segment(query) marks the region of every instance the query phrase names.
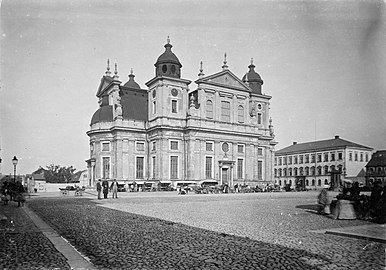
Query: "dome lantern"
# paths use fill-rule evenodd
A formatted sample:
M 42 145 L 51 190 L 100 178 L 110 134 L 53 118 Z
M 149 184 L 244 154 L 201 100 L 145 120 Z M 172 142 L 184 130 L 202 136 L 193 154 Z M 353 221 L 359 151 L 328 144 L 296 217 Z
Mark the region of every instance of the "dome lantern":
M 180 78 L 180 70 L 182 66 L 182 65 L 176 55 L 172 52 L 171 48 L 173 47 L 170 43 L 170 39 L 168 36 L 167 41 L 168 42 L 164 45 L 165 49 L 165 52 L 159 56 L 155 64 L 154 64 L 156 68 L 156 76 L 164 76 L 169 77 Z

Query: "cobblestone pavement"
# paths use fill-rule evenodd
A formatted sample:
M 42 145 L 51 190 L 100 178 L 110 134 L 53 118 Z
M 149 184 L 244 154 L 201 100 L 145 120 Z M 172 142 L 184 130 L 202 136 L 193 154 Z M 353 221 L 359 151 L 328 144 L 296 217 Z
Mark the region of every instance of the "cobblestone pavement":
M 0 215 L 1 219 L 0 224 L 0 269 L 70 269 L 65 258 L 43 234 L 37 229 L 32 221 L 28 217 L 21 207 L 16 207 L 16 203 L 10 201 L 8 205 L 0 204 Z
M 327 217 L 314 214 L 315 193 L 245 194 L 195 195 L 178 196 L 174 193 L 160 196 L 156 195 L 144 197 L 128 194 L 116 200 L 93 200 L 82 198 L 43 198 L 31 200 L 28 204 L 34 211 L 89 259 L 97 268 L 104 269 L 385 269 L 385 244 L 351 238 L 312 232 L 315 230 L 367 224 L 367 222 L 356 220 L 334 220 Z

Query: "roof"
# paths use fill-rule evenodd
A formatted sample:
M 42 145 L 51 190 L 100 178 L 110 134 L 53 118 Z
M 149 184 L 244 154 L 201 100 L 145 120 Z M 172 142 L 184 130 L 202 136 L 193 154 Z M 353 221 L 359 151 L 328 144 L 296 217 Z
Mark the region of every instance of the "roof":
M 127 81 L 124 85 L 124 87 L 138 89 L 140 89 L 140 87 L 138 83 L 136 83 L 134 79 L 135 75 L 131 73 L 129 76 L 129 81 Z
M 91 125 L 92 125 L 99 122 L 112 122 L 113 120 L 113 106 L 109 105 L 107 105 L 99 108 L 94 114 L 91 120 Z
M 144 121 L 148 121 L 148 95 L 147 90 L 137 89 L 139 90 L 129 89 L 125 89 L 121 88 L 120 94 L 123 114 L 123 119 L 131 119 Z
M 378 150 L 380 151 L 376 151 L 372 156 L 370 160 L 367 164 L 366 167 L 371 167 L 386 166 L 386 150 Z
M 345 148 L 350 147 L 355 148 L 359 148 L 367 150 L 373 150 L 372 148 L 365 146 L 352 142 L 338 138 L 340 137 L 336 135 L 335 139 L 324 140 L 311 142 L 301 143 L 297 143 L 292 145 L 276 151 L 276 154 L 288 154 L 302 152 L 318 151 L 323 150 L 341 148 Z
M 166 63 L 173 63 L 179 65 L 181 68 L 182 66 L 182 65 L 176 55 L 171 51 L 172 45 L 169 43 L 168 43 L 164 45 L 165 49 L 165 52 L 159 56 L 155 64 L 155 66 L 158 66 L 159 64 Z

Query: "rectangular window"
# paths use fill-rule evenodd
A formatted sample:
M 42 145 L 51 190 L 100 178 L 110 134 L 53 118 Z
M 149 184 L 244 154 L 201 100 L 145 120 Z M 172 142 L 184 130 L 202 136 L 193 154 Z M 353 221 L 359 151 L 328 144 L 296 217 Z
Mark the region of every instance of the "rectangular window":
M 102 151 L 110 151 L 110 142 L 102 142 Z
M 343 160 L 343 154 L 344 153 L 340 152 L 338 154 L 338 160 Z
M 177 100 L 172 100 L 172 113 L 177 113 Z
M 317 157 L 317 162 L 322 162 L 322 154 L 318 154 Z
M 315 154 L 311 154 L 311 163 L 315 163 Z
M 143 179 L 144 177 L 144 157 L 137 157 L 136 160 L 136 179 Z
M 212 152 L 213 150 L 213 143 L 211 142 L 206 142 L 206 151 L 208 151 Z
M 296 156 L 294 156 L 294 164 L 298 164 L 298 157 Z
M 303 155 L 299 155 L 299 164 L 303 164 Z
M 292 156 L 289 156 L 288 159 L 288 164 L 291 165 L 292 165 Z
M 262 169 L 263 171 L 263 163 L 262 161 L 258 161 L 258 171 L 257 169 L 258 176 L 258 180 L 262 180 L 263 173 Z
M 144 150 L 145 143 L 141 142 L 137 142 L 136 145 L 136 150 L 139 151 L 144 151 L 145 149 Z
M 238 148 L 238 153 L 244 153 L 244 145 L 239 145 L 237 146 Z
M 328 162 L 328 153 L 325 153 L 324 156 L 324 162 Z
M 102 160 L 102 178 L 105 179 L 109 179 L 110 177 L 110 157 L 103 157 Z
M 365 155 L 366 160 L 364 161 L 368 162 L 369 156 L 367 152 Z
M 152 158 L 152 178 L 155 179 L 156 173 L 156 158 L 154 155 Z
M 155 151 L 156 149 L 156 141 L 153 141 L 152 144 L 152 151 Z
M 360 162 L 363 162 L 363 153 L 361 151 L 360 156 Z
M 243 106 L 240 105 L 238 108 L 238 122 L 243 123 L 244 123 L 244 110 Z
M 156 114 L 156 101 L 154 101 L 152 102 L 153 106 L 152 104 L 152 110 L 153 114 Z
M 283 165 L 286 165 L 287 163 L 287 157 L 283 157 Z
M 352 161 L 353 155 L 352 157 L 352 152 L 349 152 L 349 161 Z
M 275 158 L 274 165 L 275 165 L 279 164 L 277 162 L 277 158 Z
M 230 102 L 225 101 L 221 101 L 221 120 L 225 122 L 230 122 Z
M 178 141 L 171 141 L 170 144 L 170 149 L 173 150 L 178 150 Z
M 263 114 L 259 113 L 257 115 L 257 122 L 259 125 L 262 124 L 262 115 Z
M 307 153 L 305 156 L 305 163 L 309 163 L 309 156 Z
M 243 159 L 238 159 L 237 162 L 237 178 L 239 179 L 243 179 Z
M 280 156 L 278 160 L 278 165 L 282 165 L 282 158 Z
M 213 119 L 213 102 L 211 100 L 207 100 L 206 105 L 206 117 L 210 119 Z
M 213 162 L 212 161 L 212 157 L 206 157 L 205 169 L 205 173 L 206 179 L 211 179 L 213 178 L 212 173 L 212 166 Z
M 355 152 L 354 155 L 355 160 L 353 161 L 358 161 L 358 154 L 359 153 Z
M 178 156 L 171 156 L 170 159 L 170 175 L 171 179 L 178 179 Z
M 331 161 L 335 161 L 335 153 L 331 153 Z
M 258 148 L 258 156 L 263 156 L 263 148 Z

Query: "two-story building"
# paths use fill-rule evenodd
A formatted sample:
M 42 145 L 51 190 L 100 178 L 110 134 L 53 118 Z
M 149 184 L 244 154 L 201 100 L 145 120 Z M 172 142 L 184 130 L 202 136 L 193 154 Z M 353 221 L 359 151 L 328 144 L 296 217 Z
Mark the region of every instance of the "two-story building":
M 380 150 L 375 152 L 372 156 L 370 160 L 366 165 L 366 185 L 369 186 L 373 186 L 374 182 L 379 182 L 382 186 L 386 186 L 386 150 Z

